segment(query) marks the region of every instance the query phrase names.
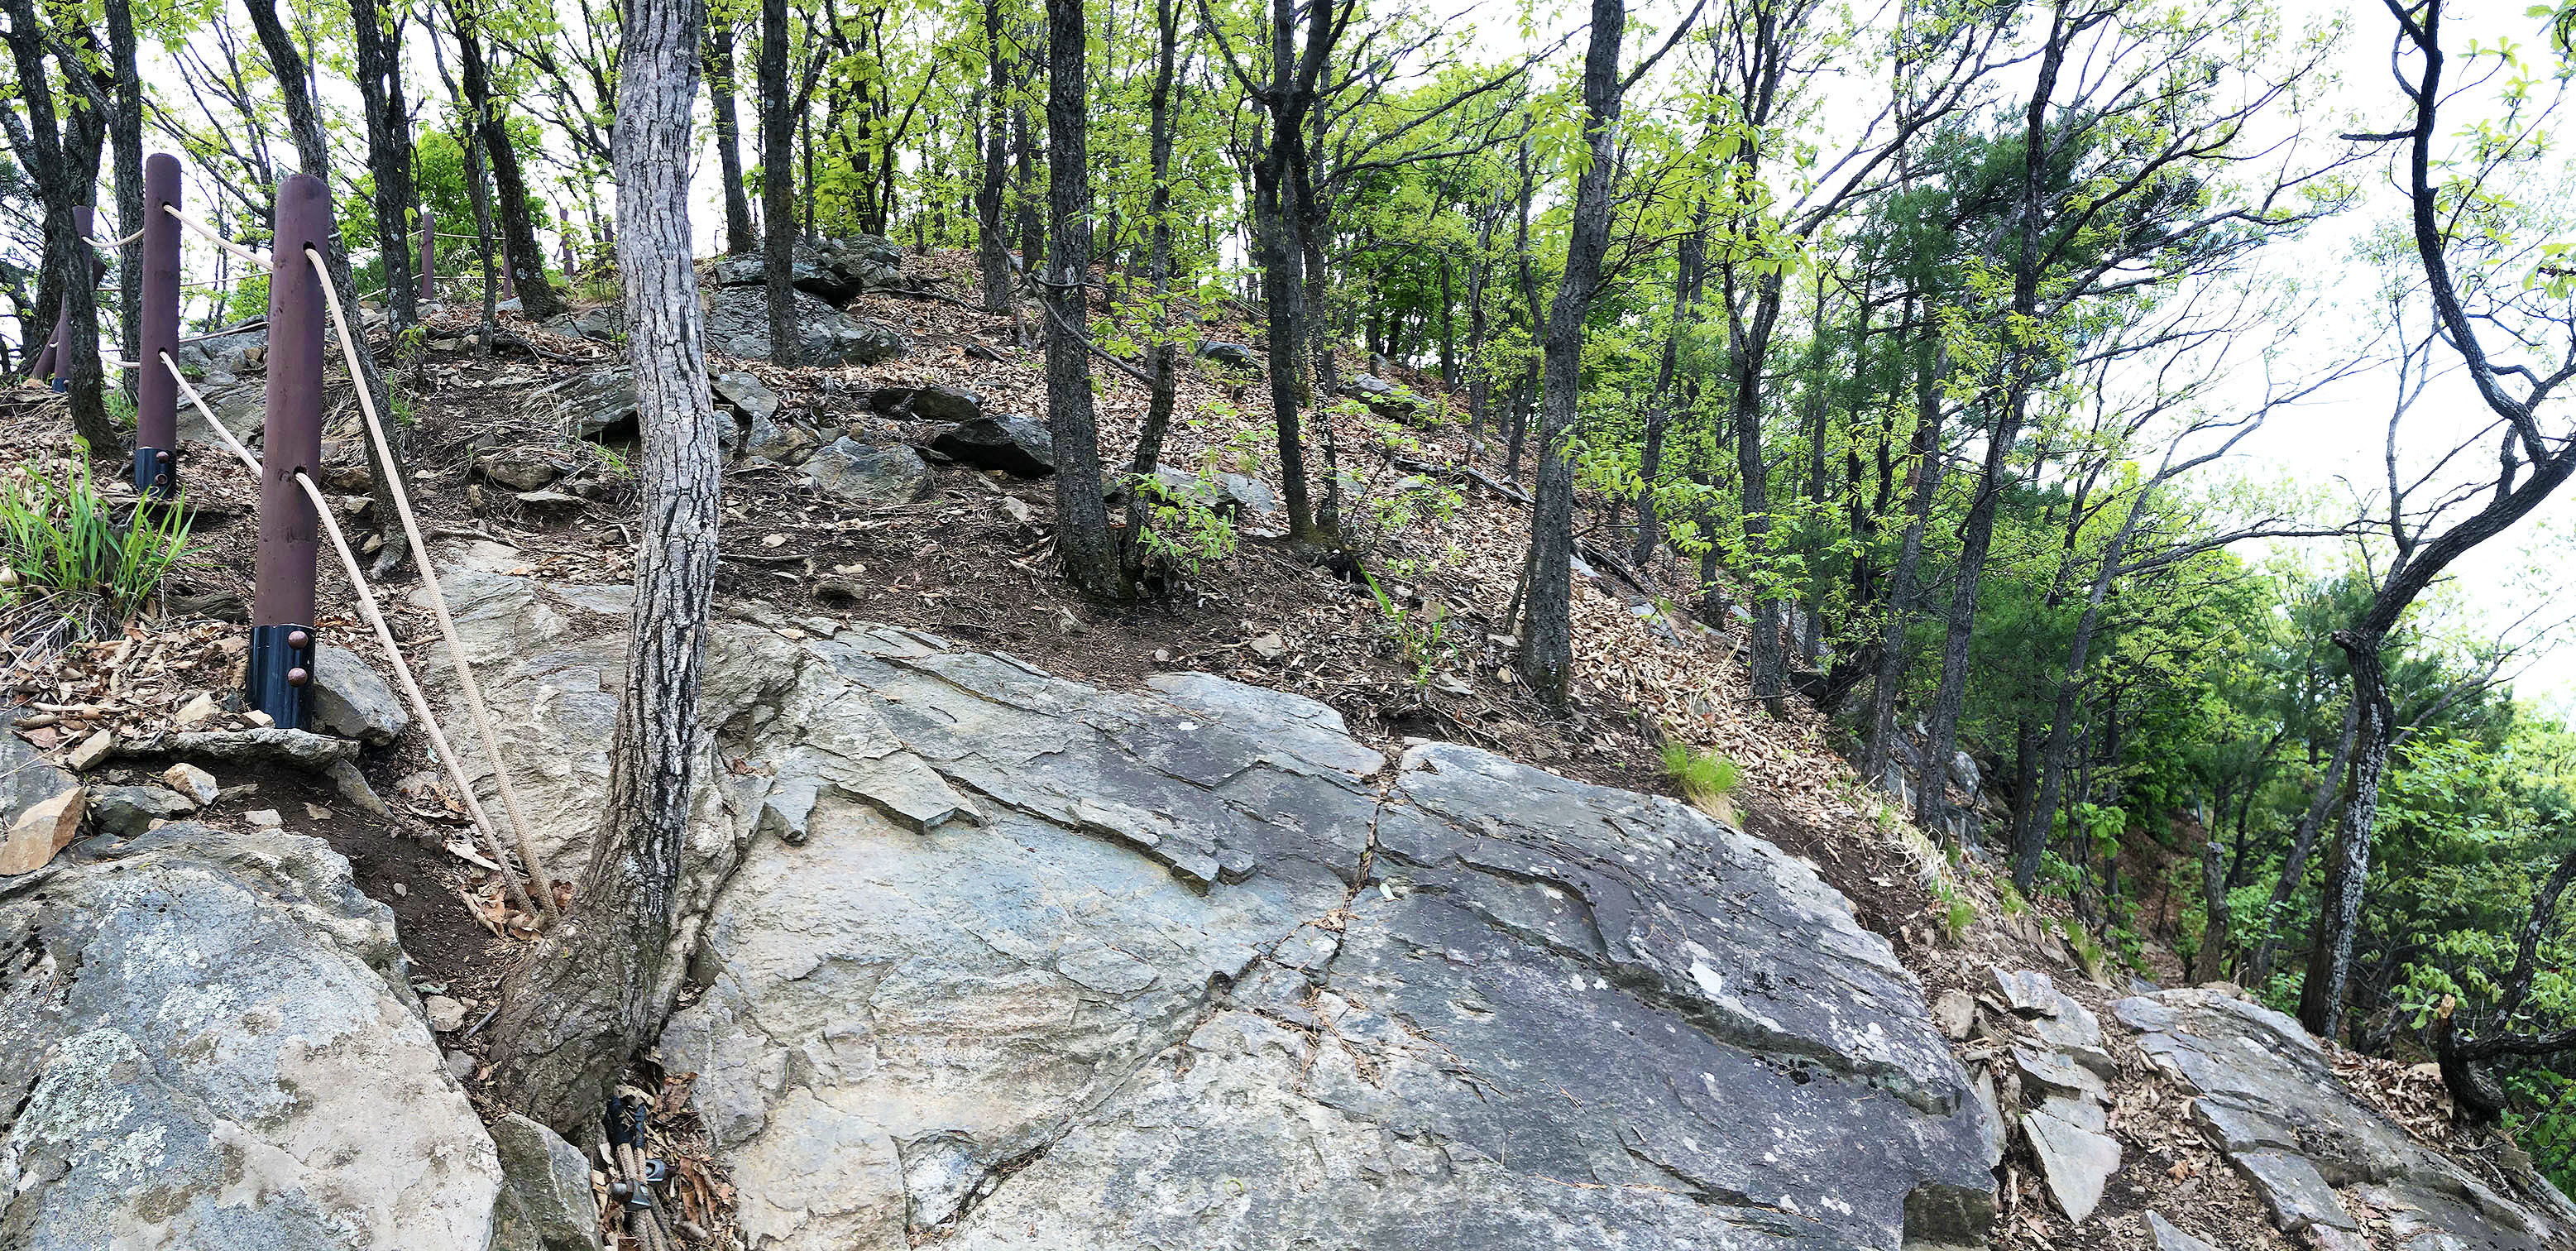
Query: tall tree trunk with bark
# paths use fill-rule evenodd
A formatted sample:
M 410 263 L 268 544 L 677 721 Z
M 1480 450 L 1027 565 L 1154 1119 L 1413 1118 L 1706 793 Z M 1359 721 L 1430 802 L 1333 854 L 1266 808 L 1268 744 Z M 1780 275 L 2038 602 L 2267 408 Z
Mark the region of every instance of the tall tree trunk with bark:
M 1570 442 L 1576 418 L 1585 322 L 1597 287 L 1609 237 L 1611 184 L 1615 173 L 1614 139 L 1621 106 L 1620 51 L 1625 21 L 1624 0 L 1593 0 L 1583 80 L 1583 132 L 1589 157 L 1577 179 L 1565 264 L 1550 311 L 1543 343 L 1544 383 L 1531 528 L 1529 626 L 1521 651 L 1522 677 L 1546 704 L 1562 710 L 1569 704 L 1572 668 L 1571 569 L 1574 484 Z
M 773 363 L 791 367 L 801 363 L 792 276 L 797 224 L 793 187 L 795 121 L 788 73 L 789 33 L 787 0 L 761 0 L 762 26 L 758 65 L 758 85 L 762 122 L 763 265 Z
M 2336 745 L 2294 832 L 2272 892 L 2262 928 L 2264 936 L 2249 961 L 2249 985 L 2258 989 L 2268 983 L 2272 972 L 2281 935 L 2278 917 L 2303 880 L 2317 835 L 2343 789 L 2359 728 L 2359 706 L 2348 701 Z
M 1962 709 L 1982 570 L 1989 553 L 2002 492 L 2011 473 L 2011 457 L 2026 414 L 2037 354 L 2008 333 L 2006 396 L 2003 412 L 1989 434 L 1982 468 L 1962 530 L 1962 549 L 1955 571 L 1943 649 L 1941 678 L 1930 717 L 1926 780 L 1918 802 L 1919 824 L 1936 832 L 1947 825 L 1949 810 L 1941 765 L 1955 749 L 1957 723 Z M 2041 264 L 2039 243 L 2043 188 L 2051 152 L 2046 122 L 2069 40 L 2063 3 L 2052 12 L 2050 29 L 2039 59 L 2035 84 L 2024 115 L 2023 162 L 2018 197 L 2011 325 L 2029 325 L 2035 320 Z
M 1087 34 L 1082 0 L 1047 0 L 1048 47 L 1049 255 L 1041 294 L 1050 312 L 1046 340 L 1048 427 L 1056 452 L 1057 547 L 1071 580 L 1088 592 L 1122 597 L 1126 590 L 1117 548 L 1109 531 L 1089 369 L 1087 283 L 1091 242 L 1085 70 Z
M 1909 446 L 1913 467 L 1907 522 L 1890 576 L 1886 616 L 1878 646 L 1869 709 L 1866 715 L 1860 773 L 1873 784 L 1884 778 L 1897 734 L 1895 700 L 1904 675 L 1905 638 L 1915 606 L 1923 546 L 1943 472 L 1942 399 L 1939 383 L 1944 361 L 1938 340 L 1927 319 L 1918 325 L 1915 368 L 1917 414 Z
M 706 43 L 707 74 L 716 143 L 722 176 L 725 219 L 725 251 L 730 255 L 743 255 L 757 248 L 740 148 L 737 96 L 736 31 L 731 20 L 710 21 Z
M 985 0 L 983 7 L 985 49 L 988 62 L 988 93 L 984 115 L 981 175 L 975 198 L 978 229 L 977 244 L 984 308 L 1006 312 L 1011 306 L 1013 278 L 1004 212 L 1008 171 L 1008 115 L 1010 111 L 1008 64 L 1003 51 L 1004 34 L 999 0 Z
M 698 705 L 718 551 L 721 477 L 720 424 L 709 397 L 688 207 L 691 113 L 698 80 L 704 0 L 624 0 L 614 153 L 625 322 L 644 434 L 643 500 L 623 692 L 610 753 L 610 786 L 585 884 L 565 920 L 506 984 L 491 1088 L 502 1102 L 567 1133 L 588 1133 L 635 1049 L 657 1030 L 680 985 L 678 894 L 688 817 L 701 751 Z
M 129 362 L 138 360 L 142 265 L 140 233 L 144 222 L 142 130 L 145 104 L 139 73 L 136 36 L 130 0 L 106 0 L 105 13 L 109 33 L 110 65 L 114 86 L 108 129 L 117 189 L 117 236 L 122 239 L 117 264 L 119 292 L 120 358 Z M 131 396 L 139 375 L 126 371 L 123 387 Z
M 1666 336 L 1649 405 L 1640 460 L 1642 487 L 1638 500 L 1638 522 L 1631 555 L 1632 563 L 1642 571 L 1648 566 L 1661 540 L 1656 493 L 1662 470 L 1663 451 L 1673 403 L 1673 394 L 1682 343 L 1691 330 L 1704 273 L 1706 211 L 1704 205 L 1695 218 L 1694 228 L 1677 242 L 1672 324 Z
M 94 458 L 111 459 L 119 453 L 121 435 L 105 404 L 96 297 L 96 256 L 79 221 L 93 193 L 105 125 L 95 109 L 75 106 L 63 117 L 46 71 L 46 35 L 31 0 L 7 0 L 0 7 L 10 21 L 6 35 L 18 75 L 18 109 L 1 110 L 24 169 L 38 187 L 46 280 L 61 311 L 53 354 L 68 393 L 71 424 Z M 61 67 L 66 79 L 90 71 L 64 56 Z
M 399 28 L 387 30 L 378 0 L 350 0 L 357 83 L 364 116 L 369 168 L 374 182 L 372 205 L 391 324 L 399 329 L 418 322 L 417 294 L 410 217 L 414 205 L 412 140 L 402 95 Z
M 457 33 L 462 84 L 484 146 L 495 195 L 506 269 L 525 317 L 540 322 L 563 312 L 563 303 L 545 278 L 545 256 L 535 237 L 526 186 L 514 144 L 505 126 L 506 116 L 494 101 L 480 42 L 480 17 L 468 11 L 477 0 L 453 0 L 458 18 Z

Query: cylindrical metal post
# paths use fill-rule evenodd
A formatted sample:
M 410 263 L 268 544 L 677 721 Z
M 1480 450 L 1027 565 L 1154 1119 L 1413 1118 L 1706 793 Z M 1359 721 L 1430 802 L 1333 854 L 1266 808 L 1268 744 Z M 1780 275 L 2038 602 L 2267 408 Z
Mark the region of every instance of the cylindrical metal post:
M 435 228 L 436 221 L 434 213 L 426 208 L 419 211 L 419 297 L 423 300 L 435 299 L 434 280 L 436 259 Z
M 180 165 L 176 157 L 162 152 L 147 159 L 144 174 L 144 225 L 138 339 L 137 436 L 132 479 L 139 495 L 167 501 L 179 496 L 176 424 L 176 381 L 161 360 L 166 353 L 176 360 L 180 287 L 180 224 L 170 211 L 179 208 L 181 197 Z
M 306 247 L 327 248 L 333 223 L 327 186 L 317 178 L 295 174 L 282 181 L 275 202 L 268 336 L 265 429 L 247 698 L 280 728 L 305 729 L 314 652 L 316 514 L 295 480 L 297 473 L 316 474 L 320 463 L 324 314 L 319 277 L 305 255 Z

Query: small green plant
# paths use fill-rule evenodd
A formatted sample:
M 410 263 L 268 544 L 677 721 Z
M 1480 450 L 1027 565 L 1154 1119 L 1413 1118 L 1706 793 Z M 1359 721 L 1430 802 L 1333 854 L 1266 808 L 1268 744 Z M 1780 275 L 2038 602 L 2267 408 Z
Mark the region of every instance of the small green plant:
M 182 560 L 189 530 L 181 510 L 163 510 L 156 519 L 129 508 L 123 521 L 93 486 L 85 460 L 75 457 L 58 479 L 42 468 L 14 466 L 0 483 L 0 561 L 4 561 L 8 585 L 1 589 L 13 618 L 31 611 L 71 623 L 78 632 L 95 638 L 129 619 L 156 591 L 162 578 Z
M 1446 604 L 1434 598 L 1422 609 L 1410 609 L 1389 595 L 1371 572 L 1362 567 L 1362 574 L 1383 615 L 1393 628 L 1403 657 L 1411 672 L 1411 681 L 1416 687 L 1425 686 L 1447 666 L 1456 648 L 1448 630 L 1452 621 Z
M 585 446 L 610 476 L 622 479 L 633 478 L 634 472 L 630 459 L 624 454 L 605 444 L 585 441 Z
M 132 429 L 136 426 L 138 413 L 136 401 L 120 386 L 110 386 L 104 389 L 104 401 L 111 420 L 121 429 Z
M 1741 780 L 1740 768 L 1729 758 L 1713 751 L 1700 751 L 1677 739 L 1667 737 L 1662 748 L 1663 766 L 1693 805 L 1730 824 L 1737 819 L 1731 797 Z
M 1133 479 L 1136 501 L 1144 514 L 1138 537 L 1151 561 L 1189 576 L 1197 574 L 1205 562 L 1225 559 L 1238 546 L 1235 526 L 1210 503 L 1219 496 L 1213 476 L 1203 473 L 1189 484 L 1172 484 L 1149 476 Z
M 1941 919 L 1946 940 L 1954 945 L 1962 941 L 1978 918 L 1978 913 L 1973 903 L 1960 888 L 1945 876 L 1935 876 L 1932 889 L 1937 901 L 1943 908 Z

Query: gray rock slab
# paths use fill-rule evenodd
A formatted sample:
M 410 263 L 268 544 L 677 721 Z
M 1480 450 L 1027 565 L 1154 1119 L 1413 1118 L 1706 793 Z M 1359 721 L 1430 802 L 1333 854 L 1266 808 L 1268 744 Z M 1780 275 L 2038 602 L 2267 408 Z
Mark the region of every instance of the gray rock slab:
M 318 642 L 312 679 L 313 719 L 319 730 L 375 746 L 391 745 L 410 729 L 411 718 L 401 699 L 373 665 L 353 651 L 328 642 Z
M 2103 1132 L 2060 1116 L 2063 1101 L 2051 1100 L 2050 1105 L 2024 1115 L 2020 1125 L 2031 1146 L 2051 1196 L 2073 1224 L 2082 1225 L 2098 1206 L 2111 1177 L 2118 1170 L 2123 1153 L 2118 1142 Z
M 495 1150 L 416 1013 L 389 911 L 356 891 L 346 862 L 317 840 L 284 834 L 237 835 L 179 822 L 119 844 L 93 839 L 43 872 L 0 886 L 0 940 L 22 954 L 0 978 L 0 1094 L 12 1109 L 0 1150 L 0 1221 L 13 1248 L 82 1251 L 103 1247 L 324 1251 L 357 1246 L 485 1247 L 501 1182 Z

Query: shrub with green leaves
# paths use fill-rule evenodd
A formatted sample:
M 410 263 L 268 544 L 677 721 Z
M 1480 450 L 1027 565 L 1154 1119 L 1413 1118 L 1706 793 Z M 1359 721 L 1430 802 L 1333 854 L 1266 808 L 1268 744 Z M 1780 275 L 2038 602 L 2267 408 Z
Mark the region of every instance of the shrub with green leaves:
M 68 623 L 78 633 L 97 638 L 119 627 L 144 605 L 185 552 L 188 528 L 184 513 L 176 508 L 143 515 L 133 506 L 115 507 L 95 489 L 85 461 L 76 457 L 63 467 L 14 465 L 0 479 L 0 560 L 8 573 L 5 604 L 13 632 L 37 617 Z

